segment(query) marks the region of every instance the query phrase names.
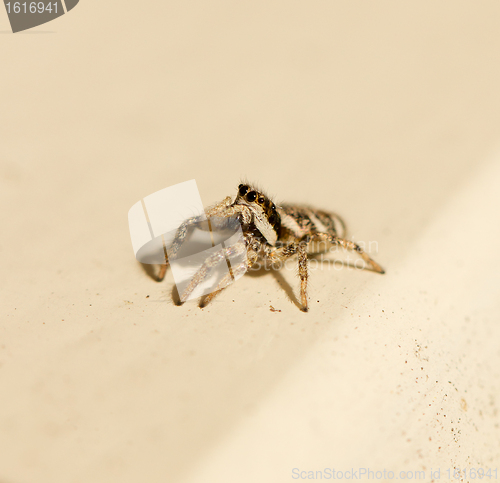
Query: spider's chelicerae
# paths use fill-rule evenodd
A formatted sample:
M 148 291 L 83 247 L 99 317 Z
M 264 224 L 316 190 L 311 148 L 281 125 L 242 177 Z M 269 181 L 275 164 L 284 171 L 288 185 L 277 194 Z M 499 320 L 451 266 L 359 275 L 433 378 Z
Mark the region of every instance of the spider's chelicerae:
M 373 271 L 384 274 L 384 270 L 364 252 L 360 246 L 345 238 L 345 225 L 341 218 L 335 214 L 304 206 L 286 205 L 276 206 L 268 196 L 247 184 L 240 184 L 235 198 L 227 197 L 221 202 L 206 210 L 206 217 L 238 219 L 243 235 L 242 241 L 209 257 L 194 276 L 180 297 L 181 302 L 185 302 L 193 290 L 209 276 L 211 269 L 223 261 L 226 257 L 230 260 L 238 256 L 242 259 L 219 283 L 215 291 L 205 296 L 200 303 L 200 307 L 204 307 L 219 293 L 232 282 L 233 278 L 237 278 L 261 262 L 272 268 L 280 267 L 289 257 L 298 256 L 298 272 L 300 279 L 300 294 L 301 310 L 308 311 L 307 283 L 308 279 L 308 254 L 325 251 L 327 247 L 339 246 L 357 252 L 360 256 Z M 198 223 L 201 217 L 194 217 L 185 221 L 178 229 L 169 253 L 175 255 L 179 250 L 189 231 L 190 227 Z M 168 264 L 162 265 L 158 276 L 159 281 L 163 280 Z

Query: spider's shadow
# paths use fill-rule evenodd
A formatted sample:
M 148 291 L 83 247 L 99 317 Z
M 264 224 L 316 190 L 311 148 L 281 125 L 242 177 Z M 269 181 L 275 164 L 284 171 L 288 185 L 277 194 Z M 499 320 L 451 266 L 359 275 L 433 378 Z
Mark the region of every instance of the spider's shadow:
M 291 302 L 300 309 L 302 308 L 301 304 L 295 293 L 294 289 L 282 274 L 281 270 L 271 269 L 271 270 L 261 267 L 262 268 L 249 270 L 246 274 L 252 277 L 262 277 L 270 272 L 277 282 L 281 289 L 285 291 Z M 140 263 L 141 266 L 145 273 L 154 281 L 159 281 L 157 274 L 159 269 L 157 265 L 153 265 Z M 174 284 L 172 288 L 171 295 L 173 303 L 177 306 L 181 306 L 182 304 L 176 285 Z M 337 261 L 341 262 L 344 267 L 359 270 L 354 263 L 343 261 L 339 259 L 332 258 L 329 260 L 333 263 Z M 322 254 L 313 254 L 308 256 L 309 259 L 319 259 Z M 201 305 L 203 304 L 204 296 L 200 300 Z M 364 270 L 372 271 L 371 269 L 365 268 Z
M 181 301 L 177 287 L 175 283 L 172 288 L 171 295 L 174 305 L 179 306 L 183 305 L 183 303 Z
M 257 270 L 250 270 L 245 274 L 254 277 L 260 277 L 265 275 L 271 273 L 280 286 L 285 292 L 292 302 L 301 310 L 301 305 L 296 295 L 292 286 L 287 282 L 285 278 L 279 270 L 267 270 L 263 267 Z M 150 278 L 154 281 L 158 282 L 158 275 L 159 266 L 155 265 L 140 263 L 141 268 L 146 274 Z M 177 306 L 181 306 L 182 304 L 176 285 L 174 284 L 172 288 L 171 295 L 173 303 Z M 202 304 L 203 297 L 200 302 Z
M 277 282 L 279 286 L 283 289 L 291 301 L 295 305 L 300 309 L 303 309 L 298 299 L 292 286 L 290 285 L 282 274 L 280 270 L 270 270 L 263 267 L 257 270 L 250 270 L 245 274 L 254 277 L 260 277 L 265 275 L 271 273 Z
M 142 263 L 138 262 L 143 270 L 152 280 L 157 281 L 158 281 L 158 275 L 157 277 L 158 269 L 158 265 L 154 265 Z
M 260 277 L 271 272 L 271 273 L 279 285 L 285 292 L 291 301 L 295 305 L 302 310 L 302 306 L 298 298 L 294 289 L 282 274 L 282 270 L 273 269 L 271 270 L 262 267 L 257 270 L 249 270 L 246 275 L 249 275 L 253 277 Z M 340 262 L 346 268 L 355 269 L 360 270 L 354 263 L 343 261 L 340 259 L 330 258 L 330 262 L 333 263 L 336 261 Z M 308 255 L 308 259 L 320 259 L 321 254 L 312 254 Z M 367 268 L 364 270 L 373 271 Z
M 158 273 L 161 265 L 153 265 L 149 264 L 139 263 L 141 267 L 146 274 L 151 279 L 156 282 L 162 281 L 158 279 Z M 181 306 L 182 304 L 176 285 L 174 284 L 172 288 L 171 295 L 173 303 L 177 306 Z

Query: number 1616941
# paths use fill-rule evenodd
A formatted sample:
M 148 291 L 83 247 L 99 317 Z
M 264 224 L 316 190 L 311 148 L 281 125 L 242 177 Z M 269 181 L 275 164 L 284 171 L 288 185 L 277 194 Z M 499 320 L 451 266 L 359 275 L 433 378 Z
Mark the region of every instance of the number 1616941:
M 448 477 L 450 479 L 463 479 L 476 480 L 474 479 L 483 480 L 481 479 L 489 480 L 498 479 L 497 468 L 485 470 L 484 468 L 475 468 L 463 469 L 455 468 L 453 469 L 447 469 Z
M 47 12 L 52 13 L 52 12 L 57 13 L 58 6 L 57 2 L 44 4 L 44 2 L 9 2 L 5 4 L 7 9 L 8 14 L 13 13 L 23 13 L 25 14 L 30 13 L 34 14 Z

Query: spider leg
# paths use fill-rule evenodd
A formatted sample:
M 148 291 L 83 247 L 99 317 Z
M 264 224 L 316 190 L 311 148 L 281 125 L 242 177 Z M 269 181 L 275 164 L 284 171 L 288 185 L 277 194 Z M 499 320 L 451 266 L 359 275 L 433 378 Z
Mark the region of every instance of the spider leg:
M 167 262 L 166 264 L 160 265 L 160 267 L 159 271 L 157 275 L 157 281 L 160 282 L 164 279 L 167 270 L 168 264 Z
M 246 248 L 246 244 L 243 241 L 226 248 L 221 249 L 207 258 L 203 264 L 198 270 L 191 280 L 181 296 L 180 299 L 182 303 L 186 301 L 193 290 L 209 276 L 213 268 L 226 259 L 226 257 L 231 258 L 245 252 Z
M 302 241 L 298 242 L 294 242 L 283 247 L 275 248 L 270 249 L 267 253 L 267 256 L 273 265 L 280 263 L 294 255 L 298 255 L 298 269 L 300 280 L 300 288 L 301 310 L 307 313 L 308 309 L 307 286 L 308 274 L 307 243 Z
M 242 275 L 248 271 L 249 267 L 251 267 L 258 257 L 256 253 L 252 251 L 244 261 L 239 264 L 235 267 L 231 267 L 230 272 L 224 276 L 224 277 L 220 282 L 215 290 L 209 294 L 204 297 L 200 303 L 200 308 L 206 307 L 219 293 L 230 285 L 232 280 L 237 278 L 238 276 Z
M 337 236 L 324 233 L 317 233 L 310 236 L 310 241 L 315 241 L 315 239 L 321 239 L 326 241 L 333 245 L 339 245 L 346 249 L 348 249 L 357 252 L 369 267 L 374 271 L 383 274 L 386 272 L 384 270 L 380 265 L 370 258 L 366 252 L 364 252 L 360 246 L 353 242 Z
M 298 263 L 299 275 L 301 282 L 301 287 L 300 292 L 301 296 L 302 310 L 307 313 L 308 309 L 307 292 L 308 270 L 307 248 L 305 243 L 299 243 L 298 254 Z
M 194 226 L 204 220 L 205 217 L 216 216 L 225 212 L 226 209 L 232 204 L 232 197 L 226 197 L 224 200 L 210 208 L 207 209 L 205 215 L 195 216 L 184 221 L 178 228 L 170 249 L 170 254 L 175 257 L 183 242 Z M 157 281 L 160 282 L 164 279 L 169 263 L 167 253 L 165 255 L 166 263 L 161 265 L 157 276 Z

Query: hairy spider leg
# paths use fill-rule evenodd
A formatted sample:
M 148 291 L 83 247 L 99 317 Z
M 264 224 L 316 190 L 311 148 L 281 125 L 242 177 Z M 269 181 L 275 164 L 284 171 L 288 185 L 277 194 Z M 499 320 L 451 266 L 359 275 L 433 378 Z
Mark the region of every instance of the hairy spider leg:
M 204 217 L 216 216 L 220 214 L 225 213 L 232 203 L 232 198 L 228 195 L 224 200 L 212 207 L 207 209 L 205 215 L 201 215 L 189 218 L 182 223 L 177 230 L 174 240 L 170 249 L 171 255 L 175 257 L 182 244 L 187 236 L 192 230 L 196 224 L 198 224 L 206 218 Z M 158 283 L 164 279 L 169 263 L 168 258 L 165 264 L 161 264 L 157 277 Z
M 385 273 L 384 269 L 364 252 L 360 246 L 353 242 L 337 236 L 323 233 L 316 233 L 309 236 L 308 243 L 314 242 L 318 239 L 324 240 L 328 242 L 332 245 L 339 245 L 346 249 L 351 250 L 357 252 L 360 256 L 368 265 L 372 270 L 378 273 L 384 274 Z
M 235 279 L 239 276 L 241 276 L 246 273 L 249 269 L 258 259 L 258 254 L 254 251 L 248 248 L 246 259 L 235 267 L 231 267 L 230 273 L 226 274 L 220 282 L 215 290 L 209 294 L 206 295 L 201 301 L 199 305 L 202 308 L 207 306 L 219 293 L 230 285 L 233 278 Z
M 242 241 L 229 247 L 220 249 L 220 250 L 208 257 L 193 277 L 180 298 L 182 303 L 186 301 L 193 290 L 209 276 L 212 269 L 227 258 L 231 259 L 246 252 L 246 243 Z
M 300 280 L 300 288 L 301 310 L 307 313 L 308 309 L 307 289 L 308 273 L 307 244 L 303 241 L 298 241 L 279 248 L 271 247 L 266 251 L 266 254 L 272 264 L 275 265 L 282 262 L 291 257 L 297 254 L 298 256 L 298 269 Z

